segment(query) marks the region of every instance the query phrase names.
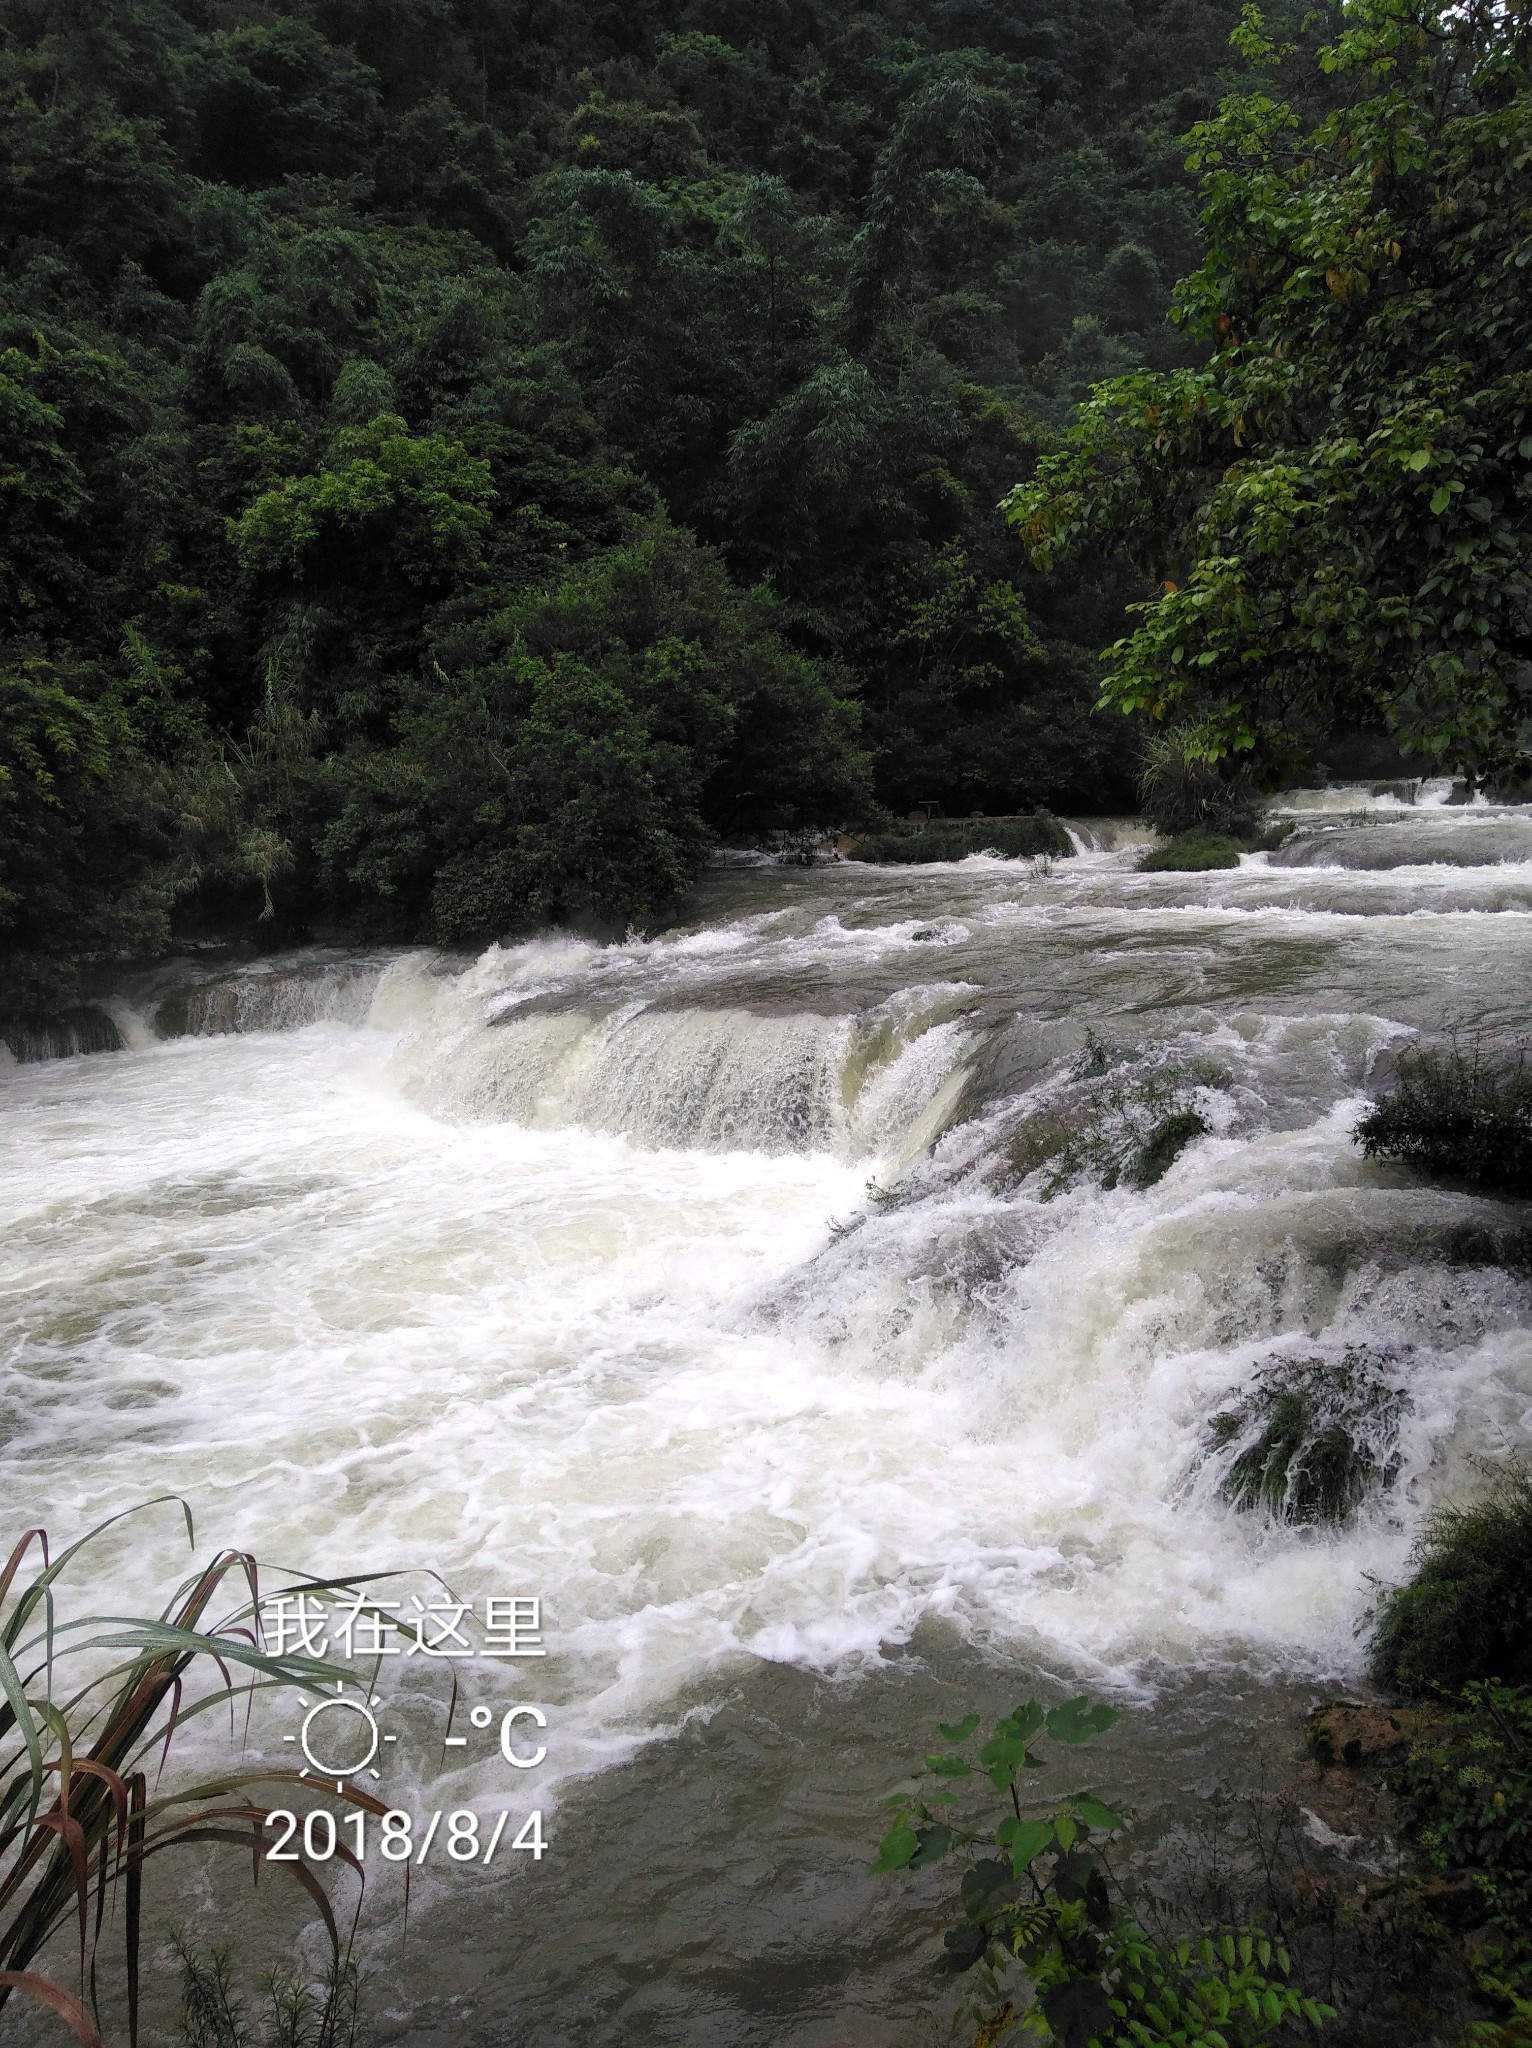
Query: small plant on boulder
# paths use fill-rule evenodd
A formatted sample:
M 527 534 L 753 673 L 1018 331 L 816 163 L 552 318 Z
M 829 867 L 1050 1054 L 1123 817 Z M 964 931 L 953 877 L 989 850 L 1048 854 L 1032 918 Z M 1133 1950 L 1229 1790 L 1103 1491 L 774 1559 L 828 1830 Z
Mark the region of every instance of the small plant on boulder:
M 1382 1362 L 1366 1347 L 1348 1347 L 1340 1360 L 1280 1360 L 1263 1368 L 1236 1401 L 1212 1417 L 1212 1456 L 1224 1465 L 1219 1489 L 1238 1509 L 1263 1509 L 1275 1519 L 1295 1523 L 1342 1522 L 1376 1489 L 1391 1483 L 1398 1471 L 1397 1440 L 1400 1419 L 1410 1406 L 1406 1395 L 1387 1380 Z
M 1209 1134 L 1210 1127 L 1202 1115 L 1195 1110 L 1183 1109 L 1161 1120 L 1150 1133 L 1133 1157 L 1124 1176 L 1129 1185 L 1142 1189 L 1158 1185 L 1183 1150 L 1197 1139 Z

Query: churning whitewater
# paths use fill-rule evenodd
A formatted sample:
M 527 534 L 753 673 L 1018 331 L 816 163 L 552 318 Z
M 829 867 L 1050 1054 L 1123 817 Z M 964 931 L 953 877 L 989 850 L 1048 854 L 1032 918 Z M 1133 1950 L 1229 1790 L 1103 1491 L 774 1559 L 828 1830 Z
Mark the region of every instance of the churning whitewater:
M 1419 1035 L 1516 1036 L 1532 961 L 1532 828 L 1521 814 L 1331 794 L 1295 800 L 1299 836 L 1229 873 L 1139 875 L 1131 832 L 1080 828 L 1077 859 L 901 869 L 740 867 L 711 873 L 685 929 L 607 946 L 554 937 L 460 961 L 426 953 L 291 956 L 234 969 L 174 963 L 123 987 L 108 1005 L 123 1051 L 8 1066 L 0 1239 L 5 1351 L 0 1408 L 11 1522 L 77 1529 L 158 1492 L 191 1497 L 209 1536 L 324 1575 L 429 1566 L 465 1595 L 536 1590 L 559 1653 L 547 1672 L 559 1776 L 629 1754 L 710 1682 L 762 1659 L 837 1674 L 879 1660 L 927 1624 L 1082 1683 L 1142 1689 L 1189 1667 L 1345 1679 L 1374 1576 L 1397 1577 L 1423 1512 L 1532 1435 L 1532 1298 L 1515 1214 L 1363 1159 L 1349 1135 L 1381 1072 Z M 1231 1506 L 1222 1484 L 1237 1446 L 1213 1428 L 1275 1372 L 1360 1359 L 1384 1390 L 1369 1494 L 1338 1530 Z M 176 1529 L 128 1523 L 116 1553 L 121 1595 L 180 1572 Z

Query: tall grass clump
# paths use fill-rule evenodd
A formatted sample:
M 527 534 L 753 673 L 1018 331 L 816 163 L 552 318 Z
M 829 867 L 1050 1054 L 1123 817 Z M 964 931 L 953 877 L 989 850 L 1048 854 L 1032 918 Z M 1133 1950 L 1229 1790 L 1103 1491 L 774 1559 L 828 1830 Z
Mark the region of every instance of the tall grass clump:
M 1377 1614 L 1370 1645 L 1370 1669 L 1377 1684 L 1402 1694 L 1423 1697 L 1459 1692 L 1470 1684 L 1494 1679 L 1513 1686 L 1532 1684 L 1532 1469 L 1520 1464 L 1497 1472 L 1485 1498 L 1467 1507 L 1445 1506 L 1430 1517 L 1414 1554 L 1411 1579 L 1385 1595 Z
M 1227 776 L 1193 751 L 1194 735 L 1189 727 L 1170 727 L 1154 733 L 1146 743 L 1139 785 L 1140 802 L 1145 816 L 1162 834 L 1177 835 L 1195 831 L 1241 838 L 1247 834 L 1254 821 L 1256 807 L 1248 769 Z
M 1404 1056 L 1393 1089 L 1359 1122 L 1354 1135 L 1368 1157 L 1396 1158 L 1427 1173 L 1461 1179 L 1513 1195 L 1532 1195 L 1532 1075 L 1523 1049 L 1512 1061 L 1494 1062 L 1478 1050 L 1424 1048 Z
M 178 1846 L 226 1842 L 258 1857 L 269 1812 L 253 1794 L 255 1785 L 300 1781 L 293 1770 L 237 1769 L 161 1791 L 162 1776 L 175 1744 L 190 1723 L 212 1712 L 239 1716 L 257 1690 L 291 1686 L 316 1694 L 353 1676 L 345 1667 L 261 1647 L 259 1567 L 248 1553 L 224 1551 L 179 1586 L 157 1616 L 87 1615 L 66 1620 L 59 1612 L 64 1574 L 84 1576 L 117 1515 L 53 1557 L 45 1530 L 27 1529 L 0 1570 L 0 2011 L 17 1991 L 52 2009 L 86 2048 L 101 2048 L 95 1965 L 103 1943 L 119 1944 L 125 1970 L 128 2041 L 137 2041 L 143 1883 L 149 1861 Z M 302 1859 L 280 1865 L 305 1888 L 325 1924 L 340 1988 L 349 1951 L 319 1877 Z M 46 1947 L 68 1930 L 71 1986 L 32 1967 Z M 380 1815 L 386 1810 L 372 1796 L 348 1786 L 339 1796 Z M 333 1591 L 331 1582 L 284 1583 L 284 1591 Z M 337 1847 L 335 1859 L 362 1877 L 356 1857 Z M 175 1501 L 192 1540 L 190 1511 Z

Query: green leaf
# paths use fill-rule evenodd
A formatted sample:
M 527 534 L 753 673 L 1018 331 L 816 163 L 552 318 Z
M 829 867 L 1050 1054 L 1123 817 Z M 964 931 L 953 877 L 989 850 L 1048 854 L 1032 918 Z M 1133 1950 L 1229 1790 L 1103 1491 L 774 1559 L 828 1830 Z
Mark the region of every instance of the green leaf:
M 1039 1820 L 1023 1821 L 1008 1818 L 996 1831 L 997 1845 L 1010 1849 L 1013 1869 L 1019 1876 L 1028 1865 L 1052 1846 L 1055 1838 L 1053 1823 Z
M 916 1869 L 925 1867 L 947 1853 L 953 1844 L 954 1836 L 953 1830 L 943 1825 L 923 1829 L 918 1832 L 918 1848 L 910 1859 L 908 1868 Z
M 1070 1796 L 1069 1804 L 1088 1826 L 1102 1832 L 1123 1831 L 1129 1824 L 1113 1810 L 1087 1792 Z
M 963 1721 L 953 1724 L 938 1724 L 938 1730 L 946 1740 L 956 1743 L 964 1741 L 978 1728 L 981 1717 L 976 1711 L 964 1717 Z
M 927 1768 L 938 1775 L 950 1777 L 965 1777 L 971 1774 L 973 1767 L 965 1760 L 959 1757 L 936 1754 L 930 1754 L 923 1759 Z
M 1119 1711 L 1103 1704 L 1091 1705 L 1087 1695 L 1062 1703 L 1046 1715 L 1046 1730 L 1054 1740 L 1071 1745 L 1087 1742 L 1113 1726 L 1120 1717 Z
M 1067 1854 L 1072 1847 L 1077 1834 L 1077 1823 L 1069 1813 L 1061 1812 L 1055 1817 L 1054 1830 L 1061 1848 Z
M 982 1745 L 979 1754 L 979 1762 L 986 1768 L 1001 1766 L 1011 1772 L 1020 1767 L 1025 1755 L 1025 1746 L 1020 1738 L 1010 1733 L 1002 1734 L 998 1730 L 1007 1728 L 1008 1724 L 1002 1721 L 997 1727 L 997 1733 Z
M 878 1856 L 870 1866 L 871 1872 L 878 1873 L 895 1871 L 907 1867 L 920 1848 L 920 1838 L 911 1827 L 900 1825 L 890 1830 L 880 1841 Z
M 1011 1716 L 1011 1723 L 1020 1739 L 1026 1742 L 1042 1729 L 1046 1718 L 1044 1708 L 1035 1700 L 1028 1700 Z

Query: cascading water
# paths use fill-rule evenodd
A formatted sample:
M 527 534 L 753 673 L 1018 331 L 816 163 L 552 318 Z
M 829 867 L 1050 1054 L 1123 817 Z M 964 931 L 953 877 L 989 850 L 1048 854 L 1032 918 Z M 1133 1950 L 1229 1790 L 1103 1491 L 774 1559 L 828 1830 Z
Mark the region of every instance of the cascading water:
M 1092 1684 L 1155 1705 L 1134 1764 L 1144 1796 L 1223 1767 L 1292 1687 L 1354 1681 L 1371 1576 L 1397 1576 L 1424 1511 L 1532 1437 L 1532 1267 L 1522 1210 L 1364 1162 L 1349 1135 L 1370 1088 L 1416 1034 L 1517 1036 L 1532 962 L 1532 836 L 1521 814 L 1383 795 L 1294 799 L 1295 838 L 1229 872 L 1139 875 L 1132 841 L 1093 823 L 1072 861 L 717 871 L 681 930 L 616 946 L 544 939 L 458 963 L 428 954 L 296 957 L 243 970 L 164 968 L 114 1000 L 127 1052 L 8 1071 L 0 1269 L 6 1349 L 0 1421 L 12 1523 L 84 1524 L 154 1492 L 189 1494 L 216 1538 L 327 1572 L 433 1566 L 468 1595 L 531 1584 L 546 1600 L 553 1653 L 540 1679 L 553 1726 L 540 1790 L 572 1846 L 539 1871 L 462 1889 L 391 1994 L 402 2038 L 538 2042 L 894 2040 L 883 2004 L 912 1994 L 885 1960 L 915 1939 L 860 1882 L 879 1797 L 926 1745 L 935 1711 L 1040 1682 Z M 1262 1442 L 1271 1389 L 1355 1386 L 1359 1480 L 1338 1526 L 1229 1490 Z M 129 1524 L 116 1551 L 123 1593 L 181 1564 L 170 1530 Z M 593 1971 L 583 1927 L 622 1883 L 626 1928 Z M 440 1779 L 430 1804 L 479 1796 L 464 1769 Z M 772 1943 L 792 1951 L 800 1988 L 785 1992 Z M 504 1964 L 483 1965 L 484 1929 L 504 1931 Z

